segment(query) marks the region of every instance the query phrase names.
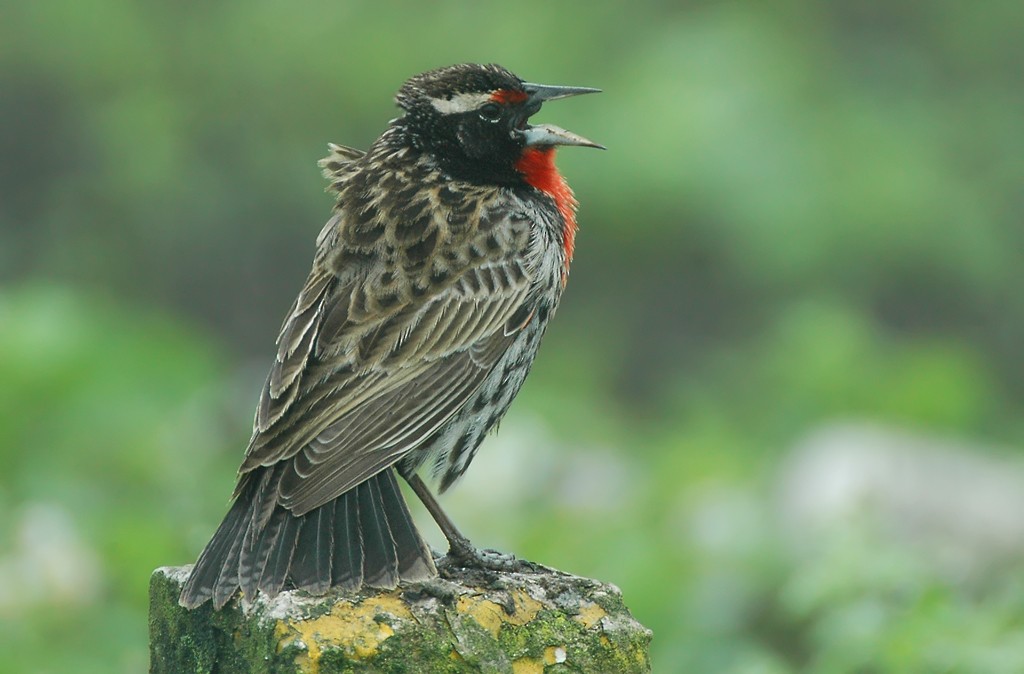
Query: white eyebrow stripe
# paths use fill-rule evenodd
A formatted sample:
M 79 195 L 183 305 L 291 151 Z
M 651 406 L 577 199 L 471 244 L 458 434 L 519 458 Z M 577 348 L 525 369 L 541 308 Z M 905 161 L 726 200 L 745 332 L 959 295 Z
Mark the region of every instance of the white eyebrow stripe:
M 434 108 L 443 114 L 462 113 L 477 109 L 491 99 L 491 93 L 485 92 L 473 92 L 471 93 L 462 93 L 454 95 L 451 99 L 431 98 L 430 101 Z

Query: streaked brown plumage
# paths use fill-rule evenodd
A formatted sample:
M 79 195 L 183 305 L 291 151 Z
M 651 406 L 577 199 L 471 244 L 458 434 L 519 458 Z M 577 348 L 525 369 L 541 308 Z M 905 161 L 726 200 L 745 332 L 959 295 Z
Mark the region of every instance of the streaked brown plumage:
M 575 201 L 551 163 L 554 145 L 595 145 L 559 128 L 526 124 L 544 101 L 594 90 L 529 85 L 499 66 L 460 65 L 425 73 L 404 84 L 396 99 L 404 111 L 366 153 L 336 145 L 320 164 L 338 196 L 334 214 L 320 233 L 312 271 L 280 330 L 277 355 L 261 396 L 250 441 L 230 511 L 195 566 L 179 600 L 191 608 L 211 598 L 219 609 L 240 587 L 247 597 L 294 587 L 321 594 L 330 587 L 392 587 L 436 574 L 431 553 L 416 531 L 391 468 L 410 480 L 425 461 L 432 461 L 442 492 L 463 474 L 487 431 L 496 425 L 523 383 L 562 291 L 572 251 Z

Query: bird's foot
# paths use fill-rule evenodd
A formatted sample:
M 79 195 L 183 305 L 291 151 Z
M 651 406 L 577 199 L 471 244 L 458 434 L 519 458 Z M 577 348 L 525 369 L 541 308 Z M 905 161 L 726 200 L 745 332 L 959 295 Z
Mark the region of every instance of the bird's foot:
M 457 550 L 451 549 L 446 556 L 446 560 L 453 564 L 465 569 L 477 569 L 498 572 L 513 572 L 518 570 L 522 563 L 513 555 L 490 549 L 481 550 L 470 547 Z
M 469 571 L 480 571 L 498 574 L 517 573 L 527 573 L 539 571 L 541 566 L 525 560 L 521 560 L 510 554 L 490 549 L 476 549 L 466 538 L 451 542 L 448 553 L 442 558 L 436 561 L 438 568 L 454 573 Z

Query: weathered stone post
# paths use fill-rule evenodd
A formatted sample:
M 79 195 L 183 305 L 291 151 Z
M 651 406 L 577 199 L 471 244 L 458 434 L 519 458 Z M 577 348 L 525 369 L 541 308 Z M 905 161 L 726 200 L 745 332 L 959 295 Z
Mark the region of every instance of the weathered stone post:
M 236 598 L 218 613 L 207 604 L 193 612 L 177 606 L 177 598 L 189 567 L 166 567 L 155 570 L 150 583 L 150 638 L 152 674 L 249 674 L 371 672 L 437 673 L 476 672 L 526 674 L 583 672 L 614 674 L 651 671 L 647 652 L 652 633 L 632 618 L 615 586 L 524 563 L 525 572 L 499 574 L 443 568 L 439 578 L 391 591 L 364 590 L 358 594 L 335 592 L 319 598 L 299 592 L 286 592 L 271 600 L 259 596 L 252 603 Z

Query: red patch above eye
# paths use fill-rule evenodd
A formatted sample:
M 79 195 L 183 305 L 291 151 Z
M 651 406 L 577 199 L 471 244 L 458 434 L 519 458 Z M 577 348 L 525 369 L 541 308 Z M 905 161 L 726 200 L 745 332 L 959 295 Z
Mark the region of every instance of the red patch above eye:
M 510 103 L 517 104 L 526 101 L 529 96 L 525 92 L 516 90 L 506 89 L 499 89 L 491 95 L 490 100 L 497 103 L 504 104 Z

